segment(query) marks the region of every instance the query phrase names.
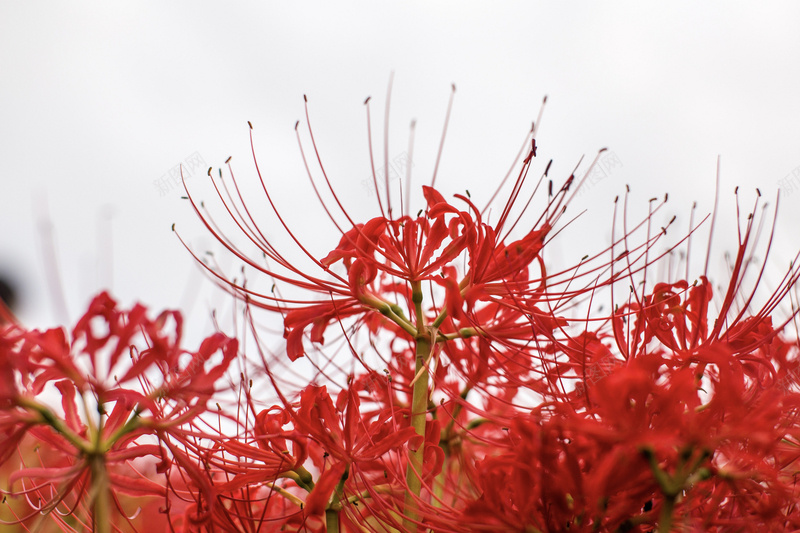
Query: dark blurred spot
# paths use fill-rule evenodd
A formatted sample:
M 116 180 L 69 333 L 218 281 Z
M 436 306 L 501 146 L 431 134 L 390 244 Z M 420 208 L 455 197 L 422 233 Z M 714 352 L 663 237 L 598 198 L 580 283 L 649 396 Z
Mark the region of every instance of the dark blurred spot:
M 5 303 L 8 308 L 12 310 L 15 308 L 17 300 L 17 291 L 15 283 L 0 273 L 0 299 Z

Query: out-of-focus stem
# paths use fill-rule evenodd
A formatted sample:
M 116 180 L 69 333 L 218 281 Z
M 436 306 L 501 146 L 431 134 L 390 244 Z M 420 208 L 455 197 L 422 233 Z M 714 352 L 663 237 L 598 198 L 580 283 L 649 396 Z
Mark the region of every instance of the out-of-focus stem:
M 132 417 L 127 421 L 125 425 L 116 430 L 113 434 L 101 443 L 101 449 L 110 449 L 117 440 L 141 426 L 140 412 L 138 407 L 134 412 Z
M 449 454 L 445 451 L 445 458 L 441 472 L 436 476 L 433 482 L 433 496 L 432 505 L 438 508 L 443 506 L 443 502 L 447 471 L 447 466 L 449 463 Z
M 110 493 L 111 485 L 104 454 L 106 450 L 103 446 L 103 437 L 105 417 L 104 404 L 98 399 L 97 408 L 98 419 L 93 431 L 91 425 L 88 434 L 92 443 L 92 449 L 87 458 L 90 466 L 91 480 L 90 498 L 92 511 L 93 533 L 110 533 L 112 528 L 111 497 Z M 83 395 L 85 409 L 87 406 Z
M 73 431 L 46 406 L 30 399 L 20 396 L 16 401 L 18 405 L 36 413 L 41 417 L 42 421 L 50 426 L 64 437 L 82 453 L 86 453 L 90 451 L 85 440 Z
M 670 533 L 672 527 L 672 523 L 675 501 L 675 497 L 666 497 L 662 507 L 658 524 L 658 533 Z
M 463 403 L 457 403 L 454 407 L 452 412 L 450 421 L 442 433 L 446 438 L 451 438 L 455 422 L 460 413 L 463 408 Z M 466 400 L 467 397 L 472 387 L 468 385 L 459 395 L 462 400 Z
M 89 493 L 91 498 L 92 517 L 93 525 L 93 533 L 110 533 L 112 529 L 111 519 L 110 498 L 110 482 L 103 455 L 98 454 L 93 456 L 89 459 L 91 476 L 91 489 Z
M 664 496 L 664 502 L 659 516 L 658 533 L 667 533 L 671 530 L 675 505 L 678 497 L 681 493 L 698 481 L 706 479 L 711 475 L 709 469 L 701 466 L 712 454 L 707 450 L 701 450 L 697 453 L 689 447 L 682 450 L 680 459 L 677 466 L 677 471 L 672 477 L 661 469 L 652 449 L 646 447 L 640 451 L 648 461 L 654 476 L 659 485 Z M 694 461 L 689 461 L 694 455 Z

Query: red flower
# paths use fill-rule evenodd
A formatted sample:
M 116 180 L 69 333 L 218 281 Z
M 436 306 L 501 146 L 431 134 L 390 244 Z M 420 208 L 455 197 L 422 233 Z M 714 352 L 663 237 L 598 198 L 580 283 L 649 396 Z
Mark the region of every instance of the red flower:
M 752 522 L 775 530 L 793 528 L 799 523 L 793 476 L 800 454 L 795 383 L 800 371 L 796 349 L 779 337 L 794 312 L 779 320 L 773 311 L 798 280 L 800 269 L 794 266 L 759 310 L 744 286 L 757 232 L 751 216 L 744 228 L 726 291 L 715 302 L 707 271 L 696 281 L 653 278 L 654 267 L 678 245 L 657 256 L 653 249 L 668 230 L 650 234 L 658 204 L 642 222 L 615 237 L 607 250 L 560 270 L 544 257 L 574 190 L 573 175 L 555 193 L 550 182 L 542 213 L 523 230 L 525 207 L 517 204 L 537 152 L 533 142 L 495 222 L 465 194 L 448 200 L 432 186 L 423 186 L 424 207 L 414 217 L 406 195 L 401 216 L 394 213 L 389 188 L 378 199 L 380 214 L 360 224 L 345 210 L 315 152 L 331 202 L 308 170 L 316 195 L 339 234 L 337 247 L 317 255 L 300 242 L 277 208 L 261 174 L 261 185 L 279 224 L 304 256 L 290 259 L 259 227 L 235 181 L 212 181 L 224 207 L 244 237 L 257 247 L 265 261 L 246 255 L 190 195 L 190 201 L 211 233 L 248 268 L 235 280 L 210 265 L 205 267 L 220 285 L 244 301 L 261 360 L 254 364 L 270 381 L 283 406 L 263 411 L 250 391 L 245 393 L 237 438 L 215 439 L 205 455 L 187 431 L 180 442 L 191 454 L 169 448 L 192 485 L 207 485 L 194 493 L 192 512 L 223 530 L 260 529 L 265 522 L 291 530 L 328 530 L 540 531 L 668 531 L 676 527 L 720 532 Z M 282 313 L 288 361 L 269 359 L 250 314 L 252 306 Z M 319 354 L 309 362 L 316 374 L 306 374 L 290 364 L 313 351 Z M 281 390 L 284 369 L 300 378 L 295 391 Z M 200 389 L 185 392 L 203 397 L 218 374 L 209 372 Z M 275 283 L 267 292 L 249 273 L 254 271 Z M 606 290 L 613 310 L 602 314 L 598 305 Z M 620 303 L 620 282 L 629 296 Z M 633 238 L 637 232 L 647 232 L 637 245 Z
M 201 432 L 196 424 L 223 373 L 237 353 L 237 342 L 218 334 L 208 337 L 195 354 L 180 349 L 181 321 L 180 313 L 163 314 L 155 320 L 148 319 L 145 308 L 138 304 L 128 311 L 119 310 L 114 300 L 104 292 L 96 297 L 68 337 L 62 328 L 42 332 L 6 329 L 0 341 L 0 368 L 4 385 L 0 409 L 0 421 L 13 437 L 3 442 L 2 459 L 28 435 L 42 448 L 39 465 L 24 466 L 10 478 L 11 483 L 19 482 L 31 502 L 36 494 L 46 510 L 86 512 L 89 506 L 98 520 L 98 504 L 110 521 L 110 496 L 119 509 L 118 494 L 164 496 L 166 486 L 138 472 L 132 463 L 144 459 L 152 464 L 176 461 L 189 477 L 204 478 L 190 455 L 198 438 L 216 438 L 212 434 Z M 43 392 L 52 385 L 61 396 L 61 415 L 43 400 Z M 211 363 L 213 354 L 221 352 L 222 358 Z M 168 328 L 169 318 L 173 320 L 174 330 Z M 206 493 L 211 494 L 211 486 L 206 484 Z

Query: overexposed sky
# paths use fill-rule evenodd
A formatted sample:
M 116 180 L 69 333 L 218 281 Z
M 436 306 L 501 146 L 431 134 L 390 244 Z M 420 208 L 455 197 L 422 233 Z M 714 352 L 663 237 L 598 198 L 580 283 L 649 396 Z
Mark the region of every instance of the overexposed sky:
M 537 142 L 542 165 L 554 158 L 552 177 L 564 180 L 580 158 L 607 146 L 620 163 L 576 201 L 585 240 L 575 243 L 577 259 L 610 237 L 611 200 L 630 183 L 633 203 L 644 207 L 648 198 L 670 192 L 670 212 L 685 217 L 695 199 L 703 213 L 712 209 L 717 155 L 722 162 L 720 257 L 733 233 L 732 190 L 739 185 L 749 206 L 756 186 L 772 201 L 783 179 L 800 170 L 800 5 L 792 2 L 674 2 L 658 5 L 641 2 L 283 2 L 32 1 L 0 2 L 0 270 L 21 284 L 21 318 L 36 326 L 76 319 L 92 294 L 107 286 L 126 304 L 139 300 L 156 309 L 186 305 L 196 323 L 203 323 L 212 307 L 224 305 L 225 298 L 205 286 L 196 266 L 170 229 L 172 222 L 197 251 L 214 247 L 168 175 L 178 164 L 197 166 L 186 183 L 211 203 L 201 167 L 219 167 L 231 155 L 238 180 L 246 188 L 256 177 L 250 158 L 247 121 L 252 121 L 260 162 L 291 223 L 322 257 L 339 241 L 310 198 L 293 126 L 303 115 L 303 94 L 308 95 L 315 136 L 327 169 L 350 209 L 364 217 L 375 213 L 375 195 L 364 184 L 370 177 L 363 99 L 372 95 L 376 148 L 379 154 L 386 89 L 393 71 L 389 160 L 403 162 L 411 118 L 418 120 L 413 165 L 416 186 L 430 179 L 452 82 L 458 88 L 437 181 L 444 193 L 488 191 L 506 172 L 546 94 L 548 102 Z M 800 245 L 800 192 L 784 189 L 777 259 L 786 262 Z M 55 251 L 66 304 L 65 314 L 48 284 L 44 250 Z M 235 271 L 236 263 L 220 257 L 220 263 Z

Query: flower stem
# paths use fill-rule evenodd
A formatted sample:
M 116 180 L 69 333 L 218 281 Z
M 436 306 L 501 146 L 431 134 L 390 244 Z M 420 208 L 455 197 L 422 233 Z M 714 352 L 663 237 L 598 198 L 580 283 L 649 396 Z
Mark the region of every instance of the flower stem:
M 447 479 L 447 470 L 446 466 L 443 466 L 441 472 L 434 478 L 433 485 L 433 494 L 432 505 L 437 508 L 443 507 L 443 500 L 445 493 L 445 486 Z M 445 451 L 445 456 L 444 465 L 447 465 L 449 460 L 449 454 Z
M 92 456 L 89 460 L 91 476 L 91 485 L 90 498 L 92 509 L 93 529 L 93 533 L 110 533 L 112 527 L 111 520 L 109 491 L 110 487 L 110 482 L 103 455 L 98 454 Z
M 416 365 L 415 374 L 419 376 L 412 390 L 411 419 L 411 425 L 422 439 L 418 448 L 410 453 L 406 479 L 407 485 L 407 491 L 405 501 L 404 531 L 417 531 L 416 522 L 418 518 L 416 499 L 420 496 L 422 482 L 421 478 L 423 469 L 424 445 L 428 399 L 428 371 L 424 363 L 431 350 L 430 340 L 418 337 L 416 347 Z
M 24 397 L 17 398 L 17 404 L 21 407 L 25 408 L 29 411 L 36 412 L 41 418 L 41 423 L 45 423 L 49 425 L 82 453 L 87 453 L 91 449 L 87 444 L 85 440 L 71 429 L 46 406 L 35 401 Z
M 333 500 L 326 510 L 326 533 L 338 533 L 340 529 L 340 512 L 342 509 L 342 503 L 347 501 L 343 491 L 345 482 L 349 475 L 349 466 L 348 466 L 334 490 L 334 496 Z
M 671 532 L 673 515 L 675 503 L 675 497 L 666 497 L 662 507 L 658 524 L 658 533 L 667 533 Z
M 329 509 L 325 511 L 326 519 L 326 533 L 339 533 L 339 512 L 333 509 Z

